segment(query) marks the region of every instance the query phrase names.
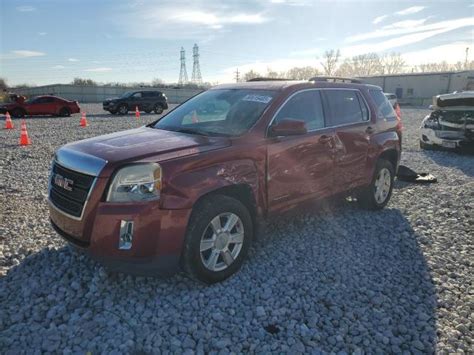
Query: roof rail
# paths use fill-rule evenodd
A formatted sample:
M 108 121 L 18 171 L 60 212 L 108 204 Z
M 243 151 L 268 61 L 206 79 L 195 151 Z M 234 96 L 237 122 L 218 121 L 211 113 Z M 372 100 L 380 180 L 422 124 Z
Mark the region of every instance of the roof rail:
M 335 82 L 340 82 L 347 83 L 345 82 L 352 83 L 363 83 L 362 81 L 357 79 L 351 78 L 340 77 L 334 76 L 316 76 L 318 77 L 313 77 L 308 80 L 311 81 L 316 81 Z
M 290 81 L 295 79 L 278 78 L 273 78 L 259 77 L 255 77 L 257 78 L 253 78 L 246 81 L 248 82 L 252 82 L 267 81 Z

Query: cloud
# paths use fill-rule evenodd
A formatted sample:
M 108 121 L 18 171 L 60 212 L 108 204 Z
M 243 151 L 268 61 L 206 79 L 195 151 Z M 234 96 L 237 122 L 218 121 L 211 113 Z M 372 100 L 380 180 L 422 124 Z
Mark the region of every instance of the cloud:
M 43 36 L 47 35 L 47 32 L 38 32 L 38 35 Z
M 377 24 L 381 22 L 387 18 L 389 16 L 387 15 L 381 15 L 383 16 L 379 16 L 375 18 L 374 19 L 372 22 L 373 24 Z
M 270 0 L 270 3 L 273 4 L 281 5 L 296 6 L 309 6 L 311 5 L 311 1 L 305 0 Z
M 439 29 L 410 34 L 394 38 L 385 41 L 374 43 L 370 43 L 351 46 L 341 49 L 342 54 L 345 56 L 350 56 L 362 54 L 372 52 L 380 52 L 385 51 L 415 43 L 416 43 L 452 30 L 451 28 L 448 29 L 443 28 Z
M 140 7 L 128 9 L 126 16 L 122 10 L 110 18 L 116 24 L 120 24 L 118 30 L 125 31 L 129 37 L 140 38 L 189 39 L 203 41 L 228 31 L 227 27 L 236 26 L 256 26 L 271 21 L 267 14 L 267 7 L 261 2 L 256 2 L 250 12 L 247 4 L 242 4 L 238 1 L 226 3 L 216 0 L 211 0 L 204 3 L 199 3 L 199 6 L 192 3 L 185 7 L 181 7 L 172 1 L 164 1 L 158 6 L 154 3 L 150 2 Z
M 413 33 L 427 31 L 431 31 L 442 30 L 440 33 L 451 31 L 460 28 L 474 26 L 474 18 L 470 17 L 465 17 L 467 18 L 462 18 L 451 20 L 442 21 L 425 25 L 414 27 L 385 28 L 370 32 L 347 37 L 345 40 L 346 42 L 351 43 L 363 41 L 371 39 L 393 36 L 398 36 Z
M 20 6 L 16 7 L 16 10 L 22 12 L 31 12 L 36 10 L 36 8 L 32 6 L 26 5 L 22 5 L 24 6 Z
M 436 46 L 422 50 L 409 52 L 402 54 L 402 56 L 405 60 L 405 61 L 411 65 L 415 65 L 425 63 L 429 63 L 438 62 L 444 60 L 449 63 L 453 64 L 459 61 L 463 62 L 465 58 L 464 56 L 466 47 L 472 46 L 472 43 L 468 41 L 457 41 L 457 42 Z
M 108 67 L 99 67 L 97 68 L 91 68 L 83 70 L 86 72 L 108 72 L 113 70 L 112 68 Z
M 409 20 L 399 21 L 386 26 L 382 27 L 382 29 L 386 29 L 415 28 L 424 24 L 430 17 L 425 18 L 417 20 Z
M 423 6 L 413 6 L 400 11 L 396 12 L 397 15 L 403 15 L 401 16 L 408 15 L 409 15 L 417 13 L 425 9 L 427 7 Z
M 53 69 L 65 69 L 66 67 L 62 65 L 56 65 L 51 67 Z
M 37 51 L 27 50 L 14 50 L 10 52 L 12 53 L 17 57 L 24 57 L 22 58 L 31 57 L 44 56 L 45 54 L 45 53 Z
M 78 62 L 79 60 L 80 59 L 72 58 L 68 58 L 68 61 L 71 62 Z

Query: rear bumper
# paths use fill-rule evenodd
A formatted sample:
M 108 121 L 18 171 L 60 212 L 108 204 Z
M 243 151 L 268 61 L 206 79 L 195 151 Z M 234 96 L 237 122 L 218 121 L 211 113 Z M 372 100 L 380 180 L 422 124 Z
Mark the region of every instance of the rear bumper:
M 71 245 L 86 252 L 92 258 L 111 270 L 136 275 L 169 275 L 179 270 L 179 261 L 183 245 L 187 225 L 191 210 L 160 210 L 156 203 L 124 204 L 114 204 L 100 202 L 94 213 L 80 221 L 72 219 L 54 207 L 50 206 L 50 217 L 53 228 Z M 134 225 L 131 245 L 130 249 L 120 249 L 120 227 L 122 221 L 131 221 Z

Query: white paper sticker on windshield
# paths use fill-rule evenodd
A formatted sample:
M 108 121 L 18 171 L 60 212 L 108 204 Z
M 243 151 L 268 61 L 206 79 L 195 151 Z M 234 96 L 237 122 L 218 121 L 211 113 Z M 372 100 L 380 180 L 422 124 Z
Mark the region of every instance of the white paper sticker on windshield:
M 249 101 L 262 103 L 266 104 L 270 102 L 272 99 L 272 97 L 268 96 L 260 95 L 248 94 L 241 100 L 245 101 Z

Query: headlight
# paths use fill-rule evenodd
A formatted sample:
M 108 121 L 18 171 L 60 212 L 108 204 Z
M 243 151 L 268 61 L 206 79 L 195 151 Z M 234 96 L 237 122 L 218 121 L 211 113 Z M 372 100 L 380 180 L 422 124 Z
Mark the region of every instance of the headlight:
M 428 116 L 423 120 L 422 125 L 423 128 L 435 129 L 439 129 L 439 122 L 437 118 L 435 118 Z
M 139 164 L 127 166 L 119 170 L 116 174 L 109 189 L 107 197 L 107 202 L 120 202 L 143 201 L 157 199 L 160 197 L 161 183 L 161 168 L 159 164 L 153 163 L 147 164 Z

